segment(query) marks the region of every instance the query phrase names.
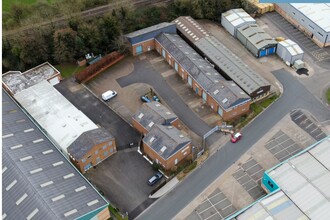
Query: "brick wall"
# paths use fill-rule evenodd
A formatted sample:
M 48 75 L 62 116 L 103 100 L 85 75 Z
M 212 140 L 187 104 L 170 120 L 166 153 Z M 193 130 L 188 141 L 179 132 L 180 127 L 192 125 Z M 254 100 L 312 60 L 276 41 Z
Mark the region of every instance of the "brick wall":
M 100 220 L 106 220 L 110 219 L 111 215 L 110 217 L 110 213 L 108 207 L 106 207 L 106 208 L 102 210 L 102 211 L 97 214 L 97 219 Z
M 148 133 L 147 129 L 144 128 L 139 122 L 134 119 L 132 119 L 132 124 L 135 129 L 140 133 L 146 135 L 144 134 Z
M 150 40 L 136 44 L 131 47 L 131 51 L 134 56 L 139 55 L 137 54 L 136 53 L 136 49 L 138 46 L 142 46 L 142 53 L 147 52 L 148 52 L 148 49 L 150 49 L 150 51 L 155 49 L 155 41 L 154 39 L 150 39 Z

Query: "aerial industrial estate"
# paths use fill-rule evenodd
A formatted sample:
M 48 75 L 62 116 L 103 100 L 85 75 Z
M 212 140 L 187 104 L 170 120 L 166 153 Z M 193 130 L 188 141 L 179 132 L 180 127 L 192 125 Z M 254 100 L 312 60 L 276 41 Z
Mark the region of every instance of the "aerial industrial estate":
M 69 73 L 63 73 L 65 64 L 44 60 L 31 67 L 13 69 L 2 74 L 2 219 L 91 219 L 96 220 L 119 219 L 238 219 L 329 219 L 330 139 L 330 3 L 295 3 L 263 4 L 250 0 L 244 8 L 230 7 L 217 14 L 217 20 L 186 12 L 174 18 L 138 27 L 129 32 L 122 31 L 119 40 L 110 42 L 122 45 L 96 57 L 91 50 L 82 58 L 77 59 Z M 177 1 L 134 3 L 136 7 L 171 8 Z M 105 13 L 113 19 L 117 16 L 115 9 Z M 111 4 L 90 10 L 111 9 Z M 78 32 L 72 35 L 68 31 L 66 37 L 77 36 Z M 122 6 L 121 16 L 126 17 Z M 68 25 L 74 30 L 73 21 Z

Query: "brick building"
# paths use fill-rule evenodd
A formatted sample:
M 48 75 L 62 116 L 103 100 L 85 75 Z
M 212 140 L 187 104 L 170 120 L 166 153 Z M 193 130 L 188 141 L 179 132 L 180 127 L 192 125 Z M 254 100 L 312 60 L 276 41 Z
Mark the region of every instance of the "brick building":
M 143 150 L 146 155 L 153 161 L 158 164 L 166 170 L 170 170 L 174 166 L 175 166 L 181 161 L 191 154 L 192 151 L 191 140 L 183 135 L 178 129 L 172 126 L 167 126 L 155 124 L 152 128 L 147 135 L 143 138 Z
M 176 28 L 175 24 L 166 22 L 164 22 L 159 24 L 142 29 L 125 35 L 126 38 L 129 42 L 131 46 L 130 50 L 134 56 L 149 51 L 154 50 L 154 44 L 155 46 L 154 40 L 157 35 L 164 32 L 165 33 L 176 33 Z
M 167 108 L 165 106 L 158 102 L 151 102 L 149 103 L 144 103 L 142 106 L 136 113 L 132 118 L 132 124 L 141 134 L 146 135 L 150 130 L 153 126 L 155 124 L 166 125 L 170 126 L 171 125 L 176 127 L 179 128 L 180 124 L 178 117 Z
M 98 128 L 93 130 L 87 131 L 80 135 L 68 148 L 68 153 L 70 160 L 77 168 L 82 173 L 86 172 L 87 170 L 101 162 L 112 155 L 116 152 L 116 146 L 115 139 L 110 132 L 103 128 Z

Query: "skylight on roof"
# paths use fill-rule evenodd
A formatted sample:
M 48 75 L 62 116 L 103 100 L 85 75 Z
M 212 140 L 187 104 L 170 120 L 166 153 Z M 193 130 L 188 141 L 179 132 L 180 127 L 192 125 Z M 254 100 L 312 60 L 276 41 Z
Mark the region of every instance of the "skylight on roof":
M 168 147 L 164 146 L 161 148 L 161 152 L 164 153 L 164 152 L 167 148 Z
M 9 191 L 17 182 L 16 178 L 15 180 L 10 183 L 6 188 L 6 191 Z
M 225 99 L 224 98 L 222 102 L 223 104 L 229 101 L 228 100 L 227 98 L 226 98 Z
M 24 145 L 20 144 L 18 145 L 16 145 L 9 148 L 12 150 L 17 149 L 22 147 Z
M 148 126 L 151 127 L 154 125 L 154 122 L 151 121 Z
M 80 187 L 75 189 L 75 192 L 78 192 L 83 190 L 86 189 L 86 186 L 82 186 Z
M 89 206 L 91 206 L 98 203 L 99 201 L 96 199 L 86 204 Z
M 143 112 L 142 114 L 141 112 L 138 117 L 140 119 L 144 116 Z
M 167 112 L 164 114 L 170 115 L 171 113 L 172 112 Z
M 213 94 L 215 95 L 219 93 L 219 90 L 218 89 L 214 91 Z
M 149 141 L 151 143 L 156 139 L 154 138 L 156 137 L 152 136 Z
M 53 184 L 53 181 L 49 181 L 41 184 L 40 185 L 42 188 L 47 186 Z
M 29 220 L 31 220 L 39 211 L 37 207 L 36 209 L 33 210 L 35 211 L 33 211 L 28 215 L 26 219 Z
M 3 167 L 2 171 L 2 175 L 7 169 L 6 165 L 5 167 Z
M 74 209 L 65 213 L 64 214 L 65 217 L 67 217 L 77 212 L 77 209 Z
M 17 207 L 20 203 L 21 203 L 26 199 L 28 195 L 26 193 L 22 195 L 16 202 Z
M 184 137 L 181 133 L 179 136 L 180 138 L 184 138 Z
M 60 165 L 64 163 L 63 161 L 61 161 L 51 164 L 55 167 Z
M 68 174 L 62 177 L 65 179 L 67 179 L 71 177 L 75 176 L 74 173 L 69 173 L 71 174 Z
M 49 150 L 41 152 L 45 155 L 53 152 L 53 150 L 51 149 Z

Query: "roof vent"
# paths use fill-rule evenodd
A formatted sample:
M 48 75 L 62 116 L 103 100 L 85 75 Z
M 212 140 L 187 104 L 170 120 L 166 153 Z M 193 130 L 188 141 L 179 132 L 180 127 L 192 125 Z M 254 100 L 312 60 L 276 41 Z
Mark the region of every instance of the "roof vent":
M 178 136 L 181 138 L 185 138 L 184 137 L 182 134 Z

